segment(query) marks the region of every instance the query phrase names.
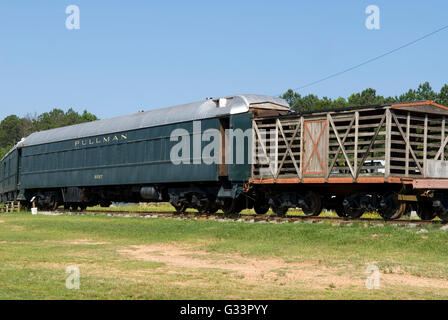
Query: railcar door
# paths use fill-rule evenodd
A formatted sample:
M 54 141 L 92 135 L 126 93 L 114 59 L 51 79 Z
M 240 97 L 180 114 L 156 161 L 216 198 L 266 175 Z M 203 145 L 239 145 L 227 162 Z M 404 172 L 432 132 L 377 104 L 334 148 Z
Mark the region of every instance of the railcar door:
M 225 145 L 226 137 L 226 130 L 228 130 L 230 125 L 229 123 L 230 121 L 228 117 L 224 118 L 220 118 L 220 134 L 221 138 L 220 145 L 221 143 L 220 149 L 221 147 L 220 161 L 219 165 L 218 170 L 219 177 L 227 177 L 228 175 L 228 166 L 226 163 L 226 143 Z
M 6 168 L 6 160 L 5 160 L 0 164 L 2 165 L 1 168 L 0 178 L 1 184 L 1 193 L 3 194 L 5 192 L 6 188 L 6 175 L 7 177 Z
M 21 176 L 22 158 L 22 149 L 18 149 L 17 159 L 16 182 L 17 190 L 20 190 L 21 182 Z
M 251 150 L 252 146 L 251 142 L 252 132 L 252 115 L 249 113 L 239 114 L 231 115 L 230 120 L 230 130 L 228 140 L 229 145 L 225 146 L 227 154 L 231 156 L 227 160 L 231 161 L 227 163 L 228 169 L 229 181 L 247 181 L 251 175 Z
M 310 175 L 323 176 L 326 174 L 328 161 L 328 127 L 327 120 L 310 120 L 304 122 L 303 135 L 303 152 L 302 175 Z

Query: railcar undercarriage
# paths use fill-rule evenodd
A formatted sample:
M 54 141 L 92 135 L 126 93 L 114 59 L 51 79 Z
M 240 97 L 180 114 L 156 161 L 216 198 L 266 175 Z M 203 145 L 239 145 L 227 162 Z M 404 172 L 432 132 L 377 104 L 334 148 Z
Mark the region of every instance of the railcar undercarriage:
M 323 209 L 334 211 L 339 217 L 356 219 L 367 213 L 376 212 L 385 220 L 395 220 L 400 218 L 404 215 L 410 215 L 413 210 L 423 220 L 432 220 L 437 216 L 444 221 L 448 221 L 448 192 L 420 191 L 393 186 L 388 188 L 369 185 L 370 190 L 354 191 L 350 193 L 345 193 L 351 186 L 340 185 L 336 191 L 333 186 L 329 188 L 323 188 L 319 186 L 299 187 L 291 185 L 287 186 L 271 185 L 253 188 L 250 193 L 252 198 L 256 199 L 254 209 L 257 214 L 264 214 L 271 208 L 273 212 L 279 216 L 285 216 L 289 209 L 301 209 L 306 216 L 317 216 L 321 214 Z
M 404 188 L 398 189 L 396 185 L 388 188 L 378 186 L 373 189 L 371 184 L 366 188 L 346 193 L 352 185 L 327 188 L 318 185 L 314 186 L 290 185 L 247 186 L 227 184 L 220 185 L 200 184 L 189 184 L 181 186 L 118 186 L 95 188 L 67 188 L 51 190 L 32 190 L 27 192 L 32 199 L 32 204 L 23 201 L 24 206 L 35 206 L 42 210 L 55 210 L 61 206 L 68 210 L 84 210 L 89 206 L 97 206 L 108 207 L 114 202 L 169 202 L 175 209 L 177 214 L 183 214 L 189 209 L 195 209 L 201 214 L 214 214 L 220 209 L 226 217 L 238 214 L 245 209 L 253 209 L 255 213 L 261 215 L 265 214 L 271 209 L 276 216 L 285 216 L 290 209 L 301 209 L 306 216 L 319 216 L 324 209 L 335 212 L 339 217 L 350 219 L 356 219 L 367 213 L 376 212 L 385 220 L 395 220 L 414 211 L 423 220 L 429 221 L 437 217 L 444 221 L 448 221 L 448 192 L 442 191 L 417 191 Z

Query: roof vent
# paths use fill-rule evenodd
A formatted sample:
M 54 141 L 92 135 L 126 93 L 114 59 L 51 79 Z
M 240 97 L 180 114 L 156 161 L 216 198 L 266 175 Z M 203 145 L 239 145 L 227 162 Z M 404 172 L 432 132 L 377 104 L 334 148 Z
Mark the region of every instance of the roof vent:
M 220 98 L 218 101 L 218 107 L 221 108 L 226 107 L 228 102 L 228 99 L 224 98 Z

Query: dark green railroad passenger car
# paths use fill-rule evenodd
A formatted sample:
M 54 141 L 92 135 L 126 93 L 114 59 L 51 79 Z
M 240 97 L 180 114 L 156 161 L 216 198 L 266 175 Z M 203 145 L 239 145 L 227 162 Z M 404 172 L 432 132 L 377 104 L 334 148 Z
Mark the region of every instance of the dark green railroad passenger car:
M 20 162 L 19 151 L 15 146 L 11 151 L 7 153 L 1 162 L 0 182 L 1 198 L 2 202 L 11 201 L 16 199 L 20 183 L 20 179 L 19 172 Z
M 239 130 L 247 133 L 246 138 L 252 134 L 252 118 L 267 115 L 272 116 L 288 112 L 290 106 L 282 99 L 258 95 L 239 95 L 217 99 L 208 99 L 204 101 L 71 126 L 35 133 L 22 140 L 2 160 L 1 182 L 0 191 L 3 200 L 18 200 L 27 204 L 33 199 L 40 208 L 50 209 L 62 205 L 76 209 L 98 204 L 107 206 L 116 201 L 134 202 L 145 201 L 170 201 L 180 212 L 190 207 L 205 212 L 213 212 L 220 208 L 234 210 L 247 204 L 238 204 L 236 200 L 243 187 L 243 183 L 251 177 L 251 166 L 248 152 L 253 146 L 248 140 L 244 142 L 245 149 L 243 161 L 238 161 L 237 148 L 230 148 L 225 144 L 235 138 L 225 140 L 229 130 Z M 206 147 L 216 140 L 220 140 L 213 150 Z M 234 161 L 226 162 L 227 157 Z

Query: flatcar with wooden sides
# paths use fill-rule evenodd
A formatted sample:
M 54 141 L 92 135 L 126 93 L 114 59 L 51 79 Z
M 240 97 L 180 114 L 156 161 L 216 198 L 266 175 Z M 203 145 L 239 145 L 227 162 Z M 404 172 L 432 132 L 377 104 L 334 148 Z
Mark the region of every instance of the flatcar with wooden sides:
M 448 156 L 447 152 L 448 132 L 448 108 L 431 101 L 419 102 L 348 108 L 336 110 L 305 112 L 275 117 L 261 117 L 253 120 L 253 128 L 255 132 L 254 149 L 257 156 L 253 162 L 251 179 L 248 188 L 258 200 L 255 209 L 260 213 L 266 212 L 270 206 L 277 215 L 284 215 L 289 208 L 301 207 L 306 215 L 319 215 L 323 208 L 335 210 L 339 216 L 357 218 L 366 212 L 378 211 L 385 220 L 397 219 L 415 210 L 422 220 L 431 220 L 437 216 L 448 222 Z

